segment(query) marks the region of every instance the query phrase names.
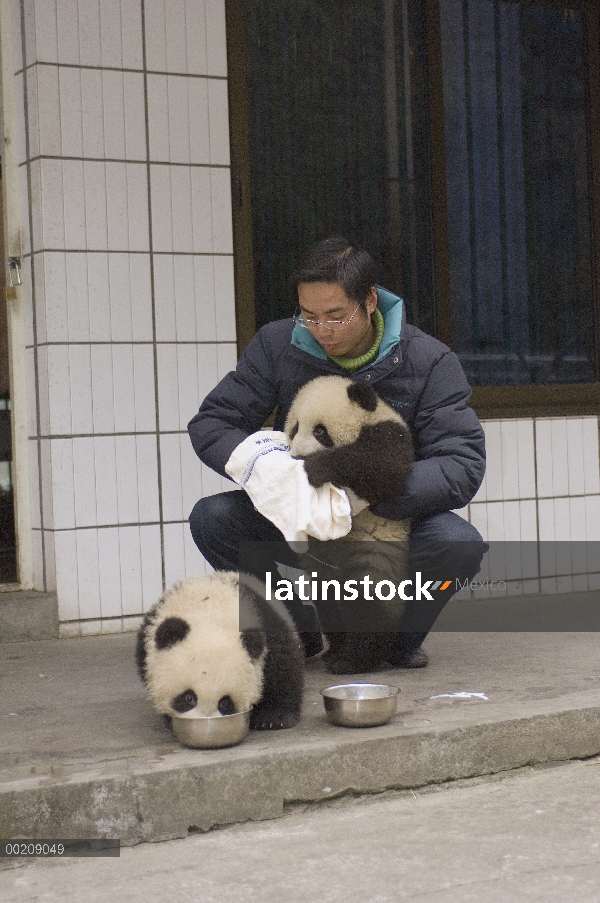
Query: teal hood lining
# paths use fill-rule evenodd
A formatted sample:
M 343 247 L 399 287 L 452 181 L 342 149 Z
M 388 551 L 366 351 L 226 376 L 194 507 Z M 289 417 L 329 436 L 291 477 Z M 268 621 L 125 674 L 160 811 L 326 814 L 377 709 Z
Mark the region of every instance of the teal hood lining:
M 378 306 L 384 319 L 384 330 L 377 358 L 364 366 L 371 366 L 379 361 L 393 348 L 397 345 L 401 334 L 403 311 L 403 303 L 402 299 L 383 288 L 376 286 L 378 301 Z M 295 346 L 317 358 L 324 360 L 332 360 L 312 335 L 305 327 L 295 325 L 292 334 L 291 343 Z

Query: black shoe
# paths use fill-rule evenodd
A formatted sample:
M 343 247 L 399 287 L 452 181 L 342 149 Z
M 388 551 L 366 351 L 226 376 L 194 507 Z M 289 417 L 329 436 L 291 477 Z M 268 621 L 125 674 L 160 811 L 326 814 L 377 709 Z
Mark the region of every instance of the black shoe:
M 398 650 L 393 652 L 388 655 L 388 662 L 395 667 L 408 669 L 425 668 L 428 664 L 428 656 L 420 646 L 410 651 Z
M 324 648 L 323 638 L 320 632 L 315 632 L 301 631 L 299 634 L 301 640 L 304 647 L 305 656 L 307 659 L 315 656 L 322 652 Z

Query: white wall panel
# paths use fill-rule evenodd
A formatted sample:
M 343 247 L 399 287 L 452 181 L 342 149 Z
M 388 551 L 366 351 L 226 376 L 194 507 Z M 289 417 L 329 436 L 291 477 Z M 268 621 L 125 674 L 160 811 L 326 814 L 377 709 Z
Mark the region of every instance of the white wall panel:
M 38 0 L 34 3 L 30 0 L 25 4 L 27 27 L 27 61 L 58 62 L 67 65 L 141 69 L 142 61 L 141 6 L 139 0 Z
M 600 493 L 600 468 L 598 446 L 598 417 L 585 417 L 582 421 L 583 455 L 584 481 L 585 495 L 594 495 Z
M 35 42 L 34 27 L 34 21 L 31 8 L 26 5 L 24 12 L 24 30 L 21 29 L 21 4 L 20 0 L 11 0 L 12 12 L 11 18 L 12 22 L 13 38 L 12 42 L 13 56 L 13 67 L 15 72 L 20 71 L 23 67 L 23 37 L 25 37 L 25 43 Z
M 203 492 L 202 465 L 194 452 L 187 434 L 177 433 L 161 436 L 162 482 L 163 516 L 165 521 L 187 521 L 190 513 L 197 500 L 207 493 Z
M 214 256 L 213 259 L 215 303 L 217 340 L 221 342 L 236 342 L 235 305 L 234 274 L 233 256 Z
M 149 70 L 193 74 L 226 74 L 221 72 L 222 64 L 220 60 L 212 62 L 213 69 L 209 67 L 207 55 L 207 43 L 208 39 L 205 6 L 204 0 L 181 0 L 175 5 L 169 3 L 165 0 L 147 0 L 146 5 L 147 39 L 147 63 Z M 211 38 L 219 40 L 218 34 L 213 27 L 211 18 Z M 221 39 L 225 39 L 224 33 Z
M 567 447 L 568 489 L 569 495 L 583 495 L 585 491 L 584 460 L 583 445 L 583 420 L 580 418 L 570 418 L 565 421 L 566 431 Z
M 161 342 L 225 342 L 235 342 L 235 303 L 233 279 L 233 256 L 177 255 L 160 254 L 154 257 L 156 301 L 157 339 Z
M 133 356 L 134 396 L 135 400 L 135 428 L 137 432 L 152 431 L 156 429 L 156 397 L 154 385 L 154 358 L 152 346 L 146 345 L 136 345 L 132 346 Z
M 36 61 L 58 62 L 58 41 L 56 3 L 52 1 L 38 3 L 30 2 L 25 4 L 26 28 L 26 63 L 30 64 Z
M 210 169 L 212 217 L 212 233 L 213 243 L 212 248 L 215 253 L 226 254 L 233 254 L 233 240 L 230 173 L 227 169 L 219 168 Z
M 225 0 L 205 0 L 207 63 L 208 72 L 216 76 L 226 77 L 227 72 L 226 39 Z M 185 0 L 189 5 L 194 0 Z
M 75 527 L 90 527 L 98 524 L 97 495 L 106 508 L 112 489 L 115 493 L 116 485 L 114 470 L 114 462 L 110 452 L 114 455 L 114 439 L 109 437 L 98 440 L 96 445 L 92 437 L 72 440 L 74 498 L 75 506 Z M 96 484 L 97 480 L 101 491 L 97 493 Z
M 89 493 L 94 495 L 96 502 L 96 522 L 99 526 L 108 525 L 116 525 L 119 521 L 119 491 L 116 442 L 121 437 L 103 436 L 90 440 L 93 444 L 93 472 L 90 476 Z M 75 444 L 83 440 L 74 440 Z
M 91 377 L 91 349 L 89 345 L 81 345 L 75 344 L 68 347 L 70 390 L 71 426 L 72 434 L 89 434 L 94 432 L 93 407 Z
M 34 348 L 27 348 L 25 354 L 27 379 L 28 431 L 29 436 L 36 436 L 38 431 L 37 426 L 36 372 L 36 357 Z M 47 373 L 44 379 L 44 387 L 46 391 L 45 417 L 46 424 L 48 420 L 47 399 Z
M 159 498 L 158 463 L 157 454 L 157 440 L 155 435 L 139 435 L 135 437 L 136 455 L 136 471 L 139 513 L 138 517 L 141 524 L 149 522 L 156 522 L 160 521 Z
M 594 495 L 585 497 L 585 535 L 588 542 L 600 542 L 600 495 Z
M 29 439 L 28 442 L 29 466 L 31 510 L 32 529 L 40 531 L 42 527 L 41 514 L 41 501 L 40 472 L 38 456 L 38 441 Z
M 98 530 L 94 529 L 76 530 L 77 564 L 80 618 L 99 618 L 101 614 L 100 581 L 99 568 L 98 539 Z
M 150 160 L 181 164 L 207 164 L 221 160 L 211 161 L 209 98 L 209 81 L 205 79 L 163 75 L 150 75 L 148 79 L 149 111 Z M 220 120 L 214 111 L 215 131 Z
M 122 610 L 124 615 L 139 614 L 143 609 L 143 586 L 141 570 L 141 555 L 140 528 L 136 526 L 119 527 L 120 568 L 122 599 Z
M 56 560 L 55 537 L 54 531 L 43 530 L 43 536 L 44 554 L 46 589 L 49 592 L 56 592 Z M 43 586 L 43 584 L 38 585 Z
M 76 535 L 74 530 L 62 530 L 54 533 L 54 538 L 56 573 L 56 590 L 58 599 L 59 621 L 73 621 L 80 619 L 79 598 L 79 577 L 77 563 L 77 550 Z
M 112 528 L 98 529 L 98 547 L 101 613 L 103 618 L 116 617 L 122 615 L 121 596 L 120 562 L 121 554 L 118 528 Z
M 44 463 L 46 449 L 50 448 L 50 474 L 44 466 L 42 471 L 44 482 L 48 481 L 49 493 L 52 501 L 49 505 L 44 497 L 44 517 L 45 525 L 58 530 L 75 528 L 74 464 L 73 449 L 73 439 L 55 439 L 48 442 L 42 442 L 42 459 Z M 50 519 L 46 519 L 46 510 Z
M 217 346 L 213 345 L 164 345 L 158 347 L 159 406 L 161 431 L 186 431 L 188 421 L 198 410 L 201 401 L 216 384 L 218 380 L 217 367 Z
M 34 582 L 35 586 L 44 586 L 44 560 L 43 535 L 41 530 L 33 528 L 32 532 L 33 548 L 33 556 Z
M 167 585 L 171 585 L 178 580 L 194 575 L 201 575 L 212 570 L 196 547 L 194 543 L 187 523 L 177 523 L 173 524 L 166 524 L 164 529 L 165 541 L 165 580 Z
M 18 167 L 17 178 L 19 189 L 19 213 L 21 223 L 29 223 L 34 234 L 34 243 L 36 236 L 40 234 L 41 230 L 40 161 L 36 159 L 28 167 L 22 166 Z M 21 235 L 21 248 L 23 255 L 31 254 L 30 229 L 24 228 Z M 28 181 L 31 180 L 31 194 L 30 196 Z M 31 195 L 31 203 L 28 202 Z
M 542 419 L 535 422 L 536 454 L 536 471 L 537 475 L 536 494 L 540 497 L 552 497 L 554 489 L 553 476 L 552 441 L 552 421 L 548 419 Z
M 143 476 L 138 474 L 136 436 L 114 436 L 116 472 L 117 500 L 118 517 L 111 523 L 131 524 L 140 522 L 139 501 L 139 491 L 138 480 L 140 475 L 143 483 Z M 155 471 L 151 476 L 157 482 L 157 475 Z
M 157 602 L 162 594 L 162 557 L 160 527 L 153 525 L 140 526 L 140 546 L 142 593 L 142 606 L 140 611 L 146 612 Z
M 187 576 L 186 569 L 184 539 L 184 533 L 186 525 L 182 523 L 166 523 L 164 526 L 164 549 L 165 571 L 165 581 L 168 586 Z

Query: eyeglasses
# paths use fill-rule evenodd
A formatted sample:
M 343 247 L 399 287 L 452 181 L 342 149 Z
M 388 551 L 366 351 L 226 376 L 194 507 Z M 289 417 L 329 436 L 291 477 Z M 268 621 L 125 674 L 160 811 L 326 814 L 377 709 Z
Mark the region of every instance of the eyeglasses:
M 361 304 L 357 304 L 354 310 L 349 318 L 345 320 L 326 320 L 304 319 L 301 313 L 294 315 L 293 319 L 296 324 L 301 327 L 311 329 L 315 329 L 321 326 L 333 329 L 347 325 L 352 319 L 359 308 Z

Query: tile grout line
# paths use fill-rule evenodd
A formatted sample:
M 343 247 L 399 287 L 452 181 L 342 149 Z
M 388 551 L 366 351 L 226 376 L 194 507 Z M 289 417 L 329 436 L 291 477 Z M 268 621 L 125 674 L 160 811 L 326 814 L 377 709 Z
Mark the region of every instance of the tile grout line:
M 59 248 L 52 247 L 48 248 L 41 248 L 34 251 L 23 254 L 23 260 L 28 259 L 40 254 L 49 253 L 74 254 L 103 254 L 112 255 L 117 254 L 126 255 L 151 255 L 148 250 L 113 249 L 67 248 Z M 177 251 L 179 252 L 153 250 L 153 256 L 162 256 L 211 257 L 233 258 L 233 252 L 191 251 Z
M 18 165 L 18 168 L 40 161 L 48 160 L 53 161 L 83 162 L 120 164 L 142 166 L 152 166 L 175 167 L 197 169 L 229 169 L 231 165 L 222 163 L 185 161 L 185 162 L 157 160 L 143 160 L 132 158 L 84 156 L 49 154 L 38 154 L 21 161 Z
M 163 592 L 166 586 L 165 545 L 163 518 L 162 468 L 160 440 L 160 411 L 159 400 L 158 355 L 156 309 L 155 279 L 153 249 L 152 200 L 152 186 L 151 173 L 149 111 L 147 57 L 146 10 L 145 0 L 141 1 L 142 55 L 146 151 L 148 222 L 148 234 L 150 261 L 150 279 L 153 345 L 156 441 L 159 521 L 161 558 L 161 576 Z
M 30 268 L 31 290 L 31 316 L 32 320 L 34 373 L 36 413 L 36 423 L 38 434 L 37 444 L 38 488 L 38 502 L 41 528 L 44 524 L 44 497 L 41 438 L 40 389 L 39 378 L 38 337 L 35 268 L 32 261 Z M 29 80 L 28 73 L 24 69 L 23 74 L 23 95 L 26 154 L 29 158 L 30 146 L 30 135 L 28 93 Z M 31 165 L 27 163 L 28 221 L 30 248 L 34 247 L 33 213 L 31 175 Z M 20 1 L 21 45 L 24 65 L 27 58 L 26 31 L 24 0 Z M 46 548 L 44 533 L 42 528 L 41 543 L 42 567 L 42 583 L 44 592 L 48 592 L 47 585 Z M 34 575 L 36 570 L 34 561 Z
M 24 74 L 29 70 L 36 67 L 46 67 L 84 70 L 117 72 L 140 75 L 151 75 L 156 76 L 184 78 L 202 80 L 227 81 L 228 76 L 208 73 L 171 72 L 166 70 L 140 69 L 125 67 L 96 65 L 76 63 L 65 63 L 49 61 L 37 61 L 27 65 L 14 72 L 14 77 Z

